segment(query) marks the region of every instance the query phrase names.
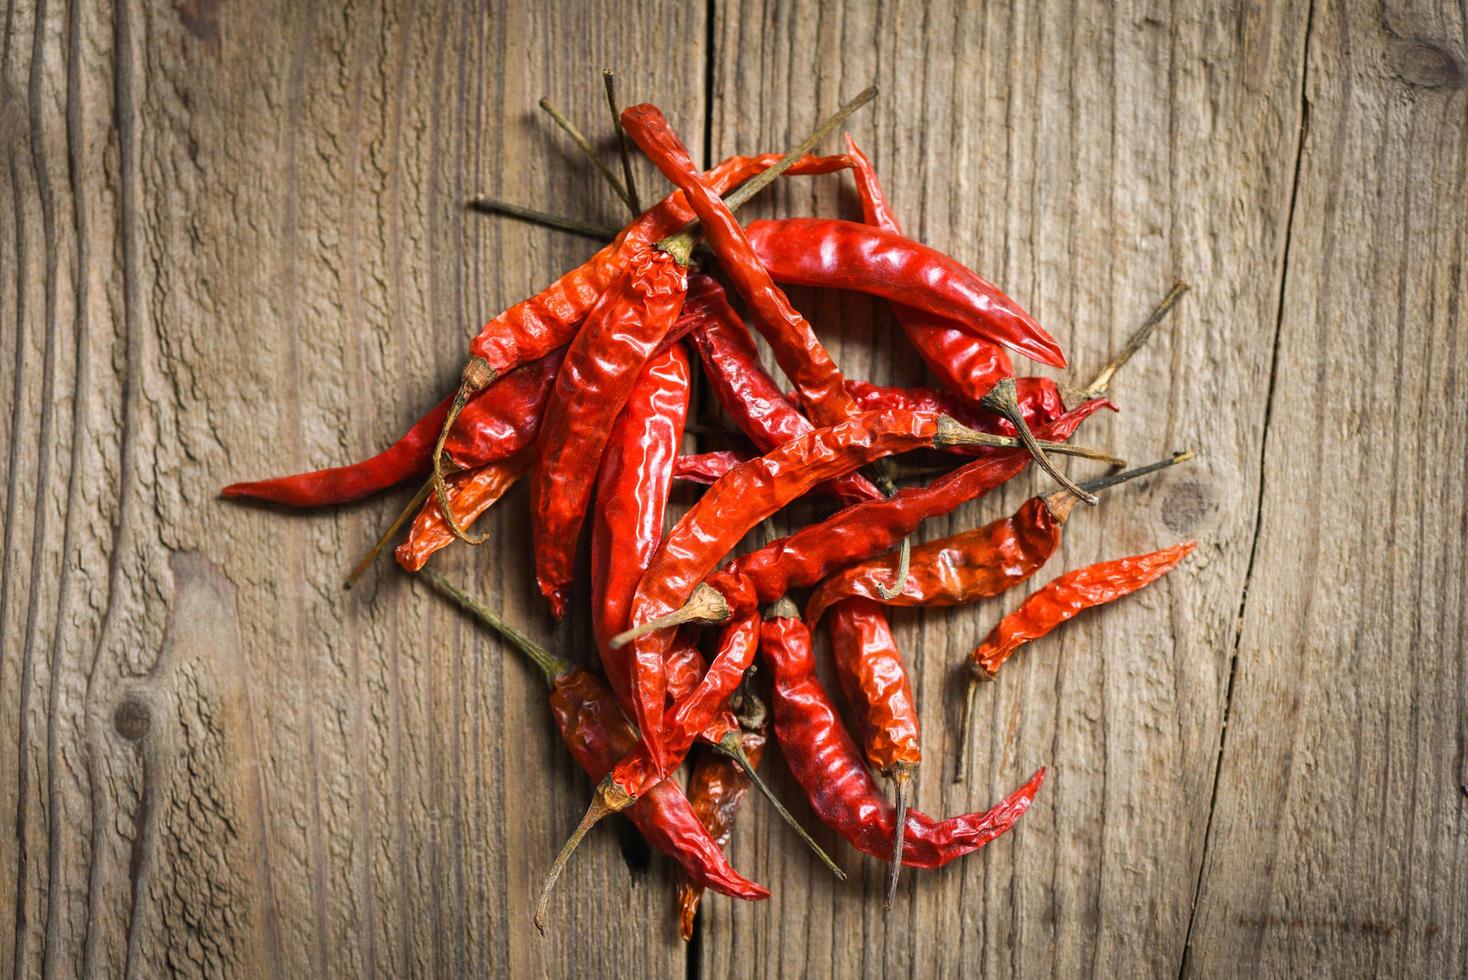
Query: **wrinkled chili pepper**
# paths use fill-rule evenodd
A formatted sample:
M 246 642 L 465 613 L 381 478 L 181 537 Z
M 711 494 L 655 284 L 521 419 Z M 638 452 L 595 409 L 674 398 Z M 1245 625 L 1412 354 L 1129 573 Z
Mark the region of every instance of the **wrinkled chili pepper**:
M 1155 581 L 1174 567 L 1195 548 L 1195 542 L 1189 541 L 1156 552 L 1098 563 L 1063 574 L 1027 597 L 1015 610 L 1004 617 L 970 655 L 969 663 L 976 679 L 991 680 L 1005 661 L 1023 644 L 1039 638 L 1086 609 L 1105 604 L 1135 592 Z
M 797 312 L 761 264 L 728 206 L 700 175 L 687 152 L 655 105 L 643 104 L 627 108 L 622 114 L 624 129 L 665 176 L 683 191 L 699 220 L 701 233 L 719 258 L 723 270 L 749 304 L 757 326 L 771 344 L 782 370 L 794 381 L 811 419 L 829 425 L 855 414 L 856 409 L 842 383 L 842 376 L 803 316 Z
M 501 498 L 523 475 L 531 462 L 527 453 L 450 477 L 448 497 L 461 526 L 468 527 Z M 437 499 L 428 498 L 415 518 L 407 537 L 395 550 L 396 561 L 408 572 L 419 571 L 432 554 L 452 543 L 454 537 L 443 517 Z
M 1060 544 L 1062 529 L 1077 499 L 1066 490 L 1028 499 L 1015 513 L 978 528 L 928 542 L 912 549 L 910 569 L 899 595 L 889 596 L 884 584 L 891 581 L 897 555 L 891 554 L 852 564 L 822 583 L 810 597 L 805 619 L 815 624 L 830 605 L 851 597 L 863 597 L 896 606 L 939 607 L 967 603 L 999 594 L 1023 582 L 1049 560 Z M 1165 460 L 1102 478 L 1083 485 L 1088 491 L 1101 490 L 1191 459 L 1191 453 L 1177 453 Z
M 917 707 L 907 669 L 884 609 L 877 604 L 864 598 L 853 598 L 837 604 L 831 613 L 831 642 L 837 675 L 848 700 L 858 717 L 867 761 L 893 783 L 896 811 L 894 829 L 904 826 L 909 790 L 922 760 Z M 898 880 L 901 863 L 893 861 L 885 902 L 890 909 Z
M 608 640 L 626 627 L 628 608 L 639 581 L 662 538 L 665 512 L 672 476 L 672 463 L 682 438 L 688 405 L 690 380 L 688 358 L 678 346 L 648 361 L 610 432 L 597 479 L 596 496 L 598 503 L 593 516 L 591 571 L 592 627 L 604 670 L 619 701 L 630 708 L 630 679 L 625 654 L 612 650 Z
M 863 292 L 949 319 L 980 339 L 1003 345 L 1044 364 L 1063 369 L 1067 364 L 1058 344 L 1028 313 L 995 286 L 945 254 L 887 229 L 831 218 L 788 218 L 754 221 L 745 230 L 753 249 L 774 279 L 786 283 Z
M 677 456 L 674 463 L 673 476 L 675 480 L 706 485 L 710 485 L 727 474 L 730 470 L 754 458 L 752 454 L 726 450 Z
M 639 252 L 604 294 L 569 348 L 546 409 L 533 485 L 533 520 L 536 579 L 557 617 L 563 615 L 575 557 L 576 545 L 609 431 L 645 364 L 680 313 L 687 290 L 686 269 L 669 253 L 653 245 Z
M 1013 376 L 1012 363 L 1003 349 L 996 344 L 977 338 L 946 317 L 895 302 L 892 306 L 894 316 L 928 367 L 947 391 L 976 406 L 1003 378 Z M 863 223 L 902 235 L 902 229 L 878 180 L 873 166 L 848 133 L 846 141 L 863 210 Z
M 773 674 L 771 708 L 776 736 L 790 771 L 803 788 L 813 810 L 829 826 L 859 850 L 889 862 L 894 855 L 895 813 L 874 781 L 820 682 L 815 677 L 810 634 L 788 601 L 771 609 L 761 631 L 760 656 Z M 936 868 L 981 847 L 1010 828 L 1029 807 L 1046 773 L 1042 767 L 1029 781 L 990 810 L 939 821 L 913 809 L 906 816 L 902 863 L 912 867 Z
M 429 569 L 423 573 L 433 585 L 499 633 L 541 669 L 551 689 L 550 705 L 562 737 L 579 764 L 594 779 L 600 778 L 637 743 L 635 731 L 620 710 L 611 691 L 592 674 L 548 653 L 478 602 Z M 666 780 L 651 789 L 626 813 L 651 844 L 678 862 L 690 880 L 720 893 L 747 900 L 768 898 L 769 890 L 740 876 L 728 863 L 718 843 L 709 835 L 674 780 Z
M 738 809 L 752 782 L 744 770 L 729 757 L 713 752 L 705 752 L 694 767 L 685 795 L 705 828 L 722 849 L 727 849 Z M 738 703 L 736 713 L 740 724 L 739 743 L 751 766 L 757 767 L 762 758 L 767 741 L 767 712 L 764 705 L 742 688 L 734 697 Z M 684 941 L 691 941 L 695 917 L 705 889 L 693 880 L 686 880 L 677 885 L 676 904 L 679 912 L 680 934 Z
M 452 397 L 448 398 L 424 415 L 390 449 L 354 464 L 268 480 L 233 484 L 222 489 L 223 496 L 262 499 L 297 507 L 319 506 L 353 501 L 406 480 L 425 476 L 429 470 L 434 441 L 441 428 Z M 472 469 L 515 455 L 535 440 L 543 405 L 561 361 L 561 352 L 555 352 L 489 387 L 467 404 L 445 442 L 445 452 L 456 469 Z
M 764 453 L 815 429 L 814 425 L 783 397 L 782 393 L 762 367 L 753 340 L 718 286 L 717 296 L 709 302 L 705 319 L 691 335 L 716 398 L 741 431 Z M 875 499 L 882 494 L 861 474 L 848 474 L 833 482 L 829 490 L 843 500 Z

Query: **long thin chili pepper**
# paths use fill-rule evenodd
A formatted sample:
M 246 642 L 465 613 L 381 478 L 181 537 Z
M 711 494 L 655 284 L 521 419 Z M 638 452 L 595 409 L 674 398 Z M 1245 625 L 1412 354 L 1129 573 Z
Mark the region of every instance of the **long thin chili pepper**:
M 955 770 L 955 782 L 962 781 L 972 740 L 971 720 L 979 682 L 992 680 L 1002 664 L 1023 644 L 1043 636 L 1084 610 L 1108 603 L 1137 591 L 1166 574 L 1194 549 L 1196 542 L 1189 541 L 1152 553 L 1098 563 L 1063 574 L 1027 597 L 1014 611 L 1004 617 L 968 657 L 969 677 L 962 728 L 961 748 Z
M 441 489 L 443 478 L 441 459 L 447 437 L 470 398 L 508 372 L 569 344 L 582 322 L 632 257 L 652 243 L 684 227 L 693 215 L 680 191 L 664 199 L 623 230 L 616 240 L 534 296 L 517 304 L 486 323 L 470 346 L 470 356 L 430 457 L 435 491 Z M 782 165 L 789 173 L 830 173 L 850 165 L 847 157 L 802 157 L 787 164 L 783 156 L 768 154 L 756 157 L 730 157 L 708 174 L 710 184 L 721 192 L 749 180 L 748 186 Z
M 892 307 L 895 318 L 929 368 L 946 390 L 974 405 L 978 404 L 998 382 L 1014 373 L 1010 358 L 999 345 L 976 337 L 947 317 L 895 302 Z M 847 133 L 846 144 L 863 209 L 863 222 L 901 235 L 902 229 L 879 182 L 871 162 Z
M 727 756 L 713 752 L 705 752 L 694 767 L 686 792 L 687 798 L 706 829 L 722 849 L 727 849 L 738 809 L 752 782 L 744 769 Z M 766 707 L 753 694 L 742 688 L 734 696 L 740 728 L 738 742 L 751 766 L 758 767 L 768 740 Z M 684 941 L 691 941 L 695 917 L 705 888 L 691 879 L 678 883 L 675 902 L 679 913 L 680 933 Z
M 858 849 L 882 860 L 892 860 L 897 826 L 893 809 L 877 787 L 823 687 L 815 677 L 810 635 L 791 602 L 772 607 L 761 631 L 760 655 L 773 674 L 772 712 L 776 736 L 789 769 L 804 790 L 812 808 L 823 821 Z M 904 825 L 902 863 L 913 867 L 936 868 L 979 848 L 1010 828 L 1029 807 L 1046 773 L 1042 767 L 1029 781 L 989 811 L 939 821 L 910 808 Z
M 851 597 L 863 597 L 896 606 L 939 607 L 966 603 L 997 595 L 1021 583 L 1043 566 L 1059 547 L 1063 527 L 1077 499 L 1066 490 L 1030 498 L 1014 513 L 975 529 L 928 542 L 912 549 L 910 570 L 900 595 L 888 597 L 882 586 L 890 580 L 897 556 L 892 554 L 850 565 L 821 584 L 808 601 L 805 619 L 815 624 L 832 604 Z M 1192 454 L 1184 451 L 1160 462 L 1102 478 L 1085 486 L 1099 489 L 1137 478 L 1190 459 Z
M 551 688 L 550 705 L 562 737 L 579 764 L 594 780 L 602 777 L 636 742 L 635 731 L 622 713 L 611 691 L 594 675 L 550 654 L 481 604 L 429 569 L 422 573 L 439 590 L 491 627 L 539 667 Z M 626 813 L 651 844 L 678 862 L 690 879 L 718 892 L 748 901 L 768 898 L 769 890 L 740 876 L 728 863 L 719 846 L 704 828 L 675 781 L 665 781 L 650 790 Z
M 487 464 L 476 470 L 456 475 L 449 480 L 448 497 L 460 526 L 468 527 L 501 498 L 523 475 L 531 462 L 527 453 L 500 462 Z M 432 554 L 452 543 L 454 536 L 448 527 L 436 499 L 427 499 L 415 519 L 406 538 L 396 549 L 395 556 L 400 566 L 411 573 L 420 570 Z
M 681 348 L 677 347 L 648 361 L 610 433 L 598 476 L 592 538 L 591 581 L 593 632 L 606 676 L 621 703 L 630 707 L 630 678 L 626 656 L 608 645 L 611 637 L 625 628 L 630 604 L 638 583 L 661 540 L 674 458 L 681 440 L 689 399 L 689 363 Z
M 831 643 L 838 678 L 849 702 L 858 715 L 866 760 L 893 784 L 897 815 L 893 828 L 904 826 L 909 792 L 922 760 L 919 716 L 906 666 L 883 608 L 869 599 L 855 598 L 837 604 L 831 614 Z M 901 862 L 893 862 L 885 902 L 890 909 L 900 872 Z
M 426 413 L 390 448 L 361 462 L 307 473 L 227 486 L 221 492 L 228 497 L 250 497 L 298 507 L 322 506 L 352 501 L 412 478 L 422 478 L 430 468 L 434 440 L 442 428 L 451 396 Z M 544 402 L 561 361 L 561 353 L 556 352 L 491 386 L 467 404 L 445 442 L 445 452 L 456 469 L 475 468 L 516 454 L 535 439 Z
M 648 103 L 627 108 L 622 115 L 624 128 L 648 157 L 684 193 L 700 221 L 700 230 L 720 260 L 721 266 L 750 305 L 757 326 L 770 342 L 780 366 L 792 378 L 812 420 L 828 426 L 857 412 L 842 383 L 842 376 L 803 316 L 797 312 L 760 263 L 731 210 L 699 174 L 691 158 L 659 110 Z

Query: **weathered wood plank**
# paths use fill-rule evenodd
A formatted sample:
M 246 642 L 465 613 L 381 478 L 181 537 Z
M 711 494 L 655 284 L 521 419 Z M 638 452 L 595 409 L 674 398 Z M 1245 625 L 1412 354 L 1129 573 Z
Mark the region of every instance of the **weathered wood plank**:
M 1465 437 L 1463 399 L 1468 368 L 1468 271 L 1468 28 L 1461 6 L 1316 4 L 1311 21 L 1305 95 L 1309 109 L 1290 238 L 1262 465 L 1261 519 L 1249 578 L 1213 820 L 1188 959 L 1190 975 L 1341 975 L 1458 976 L 1468 969 L 1468 801 L 1464 769 L 1465 670 Z
M 1122 414 L 1090 425 L 1084 441 L 1117 449 L 1138 462 L 1186 446 L 1200 451 L 1200 462 L 1073 517 L 1056 570 L 1193 537 L 1201 547 L 1185 568 L 1145 595 L 1086 618 L 1032 651 L 982 695 L 976 769 L 963 787 L 948 785 L 961 706 L 950 668 L 1016 599 L 941 614 L 895 617 L 924 708 L 926 765 L 917 797 L 923 808 L 948 813 L 990 804 L 1042 763 L 1052 770 L 1038 803 L 1014 834 L 940 874 L 908 876 L 893 914 L 881 913 L 882 868 L 841 847 L 843 862 L 863 870 L 859 884 L 835 887 L 804 856 L 790 860 L 782 831 L 759 819 L 735 838 L 733 855 L 778 890 L 767 907 L 714 907 L 702 942 L 707 975 L 908 973 L 914 975 L 1177 974 L 1200 861 L 1239 602 L 1253 534 L 1280 265 L 1299 126 L 1305 4 L 1239 9 L 1200 4 L 1049 5 L 1045 8 L 907 3 L 857 9 L 837 4 L 797 8 L 754 3 L 719 5 L 714 150 L 726 151 L 768 132 L 799 131 L 816 111 L 876 78 L 884 96 L 851 126 L 875 160 L 910 231 L 959 257 L 1008 288 L 1061 337 L 1083 381 L 1178 277 L 1193 284 L 1174 321 L 1117 379 Z M 838 330 L 829 299 L 814 307 L 848 373 L 884 380 L 915 376 L 911 355 L 893 356 L 888 321 Z M 1039 481 L 1011 489 L 924 533 L 933 537 L 1013 510 Z M 853 204 L 803 186 L 784 192 L 785 207 L 798 212 Z M 758 59 L 746 47 L 753 31 L 763 39 Z
M 679 972 L 684 954 L 667 930 L 623 926 L 665 916 L 670 874 L 657 864 L 649 887 L 631 886 L 611 833 L 592 841 L 561 888 L 555 912 L 562 940 L 544 943 L 526 931 L 533 886 L 590 792 L 551 733 L 539 682 L 450 611 L 385 571 L 351 594 L 338 587 L 343 570 L 402 502 L 397 496 L 311 517 L 223 504 L 215 494 L 230 479 L 342 461 L 384 444 L 452 382 L 467 331 L 590 252 L 587 242 L 467 215 L 461 202 L 480 189 L 612 220 L 612 200 L 534 108 L 548 94 L 598 133 L 608 131 L 597 69 L 620 68 L 629 94 L 659 95 L 701 136 L 703 7 L 380 5 L 65 4 L 52 1 L 9 5 L 3 59 L 4 207 L 0 207 L 5 488 L 0 680 L 5 816 L 0 872 L 16 901 L 0 901 L 0 949 L 8 975 L 320 975 Z M 549 627 L 527 590 L 519 521 L 504 522 L 505 538 L 445 566 L 543 632 Z M 584 625 L 559 630 L 560 640 L 584 638 Z

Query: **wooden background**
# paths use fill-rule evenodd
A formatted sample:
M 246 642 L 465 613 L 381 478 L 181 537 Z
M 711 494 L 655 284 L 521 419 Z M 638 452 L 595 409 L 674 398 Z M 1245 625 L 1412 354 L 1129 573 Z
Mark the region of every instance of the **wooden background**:
M 0 597 L 0 976 L 678 975 L 1461 975 L 1468 967 L 1468 592 L 1468 408 L 1468 25 L 1463 4 L 1382 2 L 839 3 L 500 4 L 9 0 L 0 55 L 0 438 L 4 491 Z M 538 678 L 420 587 L 383 565 L 351 593 L 339 581 L 406 493 L 314 515 L 222 503 L 224 482 L 344 461 L 377 450 L 448 388 L 476 325 L 591 252 L 590 242 L 464 211 L 476 191 L 614 222 L 616 203 L 534 107 L 547 94 L 595 133 L 608 133 L 597 70 L 618 68 L 625 98 L 657 100 L 703 158 L 784 146 L 873 79 L 883 95 L 852 122 L 910 231 L 996 279 L 1049 325 L 1087 377 L 1177 277 L 1193 285 L 1176 316 L 1116 383 L 1123 413 L 1093 422 L 1086 440 L 1140 460 L 1192 446 L 1200 460 L 1074 517 L 1058 568 L 1197 537 L 1196 556 L 1156 588 L 1039 643 L 982 693 L 975 768 L 965 786 L 949 785 L 960 704 L 949 668 L 1013 601 L 896 619 L 926 714 L 921 806 L 937 813 L 988 805 L 1043 763 L 1052 775 L 1017 831 L 941 873 L 906 875 L 893 913 L 881 911 L 882 868 L 823 834 L 854 878 L 837 886 L 756 801 L 731 845 L 734 864 L 776 891 L 760 906 L 711 899 L 692 945 L 675 938 L 670 867 L 609 828 L 592 835 L 560 885 L 547 941 L 528 925 L 534 886 L 590 794 L 551 731 Z M 438 561 L 540 636 L 585 655 L 585 617 L 554 626 L 531 593 L 522 495 L 495 515 L 492 543 Z M 797 292 L 851 376 L 914 381 L 921 368 L 874 303 Z M 755 211 L 856 214 L 847 182 L 791 180 Z M 1024 482 L 924 533 L 934 537 L 1008 511 L 1040 484 Z M 768 769 L 788 799 L 798 793 L 777 760 Z

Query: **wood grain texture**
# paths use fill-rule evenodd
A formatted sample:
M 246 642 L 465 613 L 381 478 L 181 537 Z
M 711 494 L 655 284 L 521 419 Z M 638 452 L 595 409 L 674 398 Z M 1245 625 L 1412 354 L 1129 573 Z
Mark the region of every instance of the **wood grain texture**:
M 1461 4 L 949 3 L 442 4 L 9 1 L 0 25 L 0 738 L 0 976 L 721 975 L 1459 975 L 1468 967 L 1467 493 L 1468 26 Z M 1054 570 L 1193 537 L 1200 548 L 1181 570 L 1135 599 L 1087 616 L 1015 659 L 982 695 L 973 771 L 951 785 L 961 703 L 950 668 L 1018 596 L 959 611 L 895 616 L 925 716 L 919 807 L 937 814 L 987 806 L 1043 764 L 1051 776 L 1018 830 L 941 873 L 906 875 L 893 913 L 881 912 L 882 868 L 822 834 L 854 879 L 839 886 L 753 798 L 731 844 L 734 865 L 776 891 L 759 906 L 709 898 L 691 947 L 675 939 L 670 867 L 608 828 L 583 844 L 552 905 L 553 939 L 535 937 L 528 909 L 548 859 L 591 790 L 550 730 L 541 683 L 461 617 L 385 566 L 349 593 L 338 582 L 407 492 L 312 516 L 220 502 L 224 482 L 354 459 L 383 445 L 452 384 L 467 334 L 593 249 L 575 238 L 464 212 L 476 191 L 609 223 L 618 204 L 534 108 L 546 94 L 594 134 L 608 133 L 597 69 L 618 68 L 624 100 L 655 98 L 698 154 L 780 148 L 872 80 L 884 91 L 850 126 L 877 166 L 907 230 L 1000 282 L 1056 333 L 1085 381 L 1177 277 L 1193 286 L 1172 320 L 1116 380 L 1119 413 L 1088 424 L 1084 440 L 1141 461 L 1189 446 L 1200 460 L 1074 515 Z M 532 591 L 521 492 L 494 515 L 492 543 L 438 560 L 537 634 L 579 654 L 591 641 L 584 616 L 553 626 Z M 923 369 L 877 303 L 795 291 L 850 376 L 917 381 Z M 849 181 L 798 178 L 755 203 L 754 212 L 858 214 Z M 1009 512 L 1044 483 L 1028 478 L 922 532 L 931 538 Z M 800 795 L 772 752 L 766 768 L 787 800 Z M 665 186 L 640 166 L 645 199 Z

